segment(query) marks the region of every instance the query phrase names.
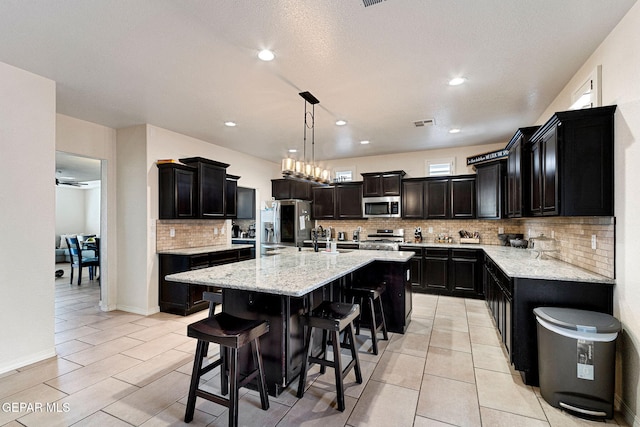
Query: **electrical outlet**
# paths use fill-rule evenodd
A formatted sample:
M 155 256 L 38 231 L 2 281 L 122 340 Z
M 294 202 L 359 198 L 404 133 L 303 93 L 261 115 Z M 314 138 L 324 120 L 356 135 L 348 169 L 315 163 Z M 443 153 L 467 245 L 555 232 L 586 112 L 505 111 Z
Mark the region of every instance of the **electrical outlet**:
M 218 228 L 216 227 L 214 227 L 214 235 L 218 235 Z
M 225 229 L 223 226 L 221 229 L 221 234 L 224 235 L 225 233 Z
M 551 232 L 551 237 L 552 239 L 555 238 L 555 233 L 553 229 Z
M 528 237 L 530 240 L 531 236 L 531 229 L 528 229 Z
M 175 237 L 175 230 L 174 228 L 170 228 L 170 233 L 169 233 L 171 238 Z
M 499 227 L 498 232 L 500 234 L 504 234 L 504 229 L 503 227 Z
M 429 227 L 428 229 L 428 233 L 433 233 L 433 227 Z
M 591 238 L 591 248 L 594 250 L 596 250 L 597 246 L 597 239 L 596 235 L 592 235 Z

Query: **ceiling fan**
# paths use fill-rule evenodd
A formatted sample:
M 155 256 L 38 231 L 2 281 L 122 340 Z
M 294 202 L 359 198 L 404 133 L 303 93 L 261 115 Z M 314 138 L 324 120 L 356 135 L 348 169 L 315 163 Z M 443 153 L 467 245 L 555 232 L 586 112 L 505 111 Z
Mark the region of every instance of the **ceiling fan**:
M 61 185 L 66 185 L 70 186 L 79 187 L 89 185 L 86 183 L 84 183 L 76 181 L 60 181 L 57 177 L 55 180 L 56 186 Z

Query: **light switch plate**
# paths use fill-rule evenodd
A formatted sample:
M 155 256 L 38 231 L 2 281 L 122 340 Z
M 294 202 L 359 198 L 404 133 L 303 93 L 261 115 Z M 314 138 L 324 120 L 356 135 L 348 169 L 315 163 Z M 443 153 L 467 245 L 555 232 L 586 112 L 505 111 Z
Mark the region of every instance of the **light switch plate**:
M 170 228 L 170 234 L 169 232 L 171 238 L 175 237 L 175 230 L 174 228 Z

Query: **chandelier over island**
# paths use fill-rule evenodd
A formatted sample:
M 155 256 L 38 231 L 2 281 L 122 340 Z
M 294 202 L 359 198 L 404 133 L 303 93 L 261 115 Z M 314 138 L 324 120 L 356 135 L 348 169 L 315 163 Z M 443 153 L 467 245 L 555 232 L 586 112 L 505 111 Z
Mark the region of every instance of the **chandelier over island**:
M 304 119 L 303 154 L 302 160 L 298 160 L 291 158 L 283 158 L 281 167 L 283 176 L 304 180 L 326 183 L 330 183 L 330 171 L 315 164 L 315 104 L 319 104 L 319 100 L 313 96 L 309 91 L 298 93 L 305 101 Z M 312 151 L 311 162 L 307 162 L 306 149 L 307 129 L 311 129 L 311 143 Z M 311 112 L 307 112 L 307 104 L 311 104 L 312 108 Z M 311 117 L 311 124 L 308 123 L 308 117 Z

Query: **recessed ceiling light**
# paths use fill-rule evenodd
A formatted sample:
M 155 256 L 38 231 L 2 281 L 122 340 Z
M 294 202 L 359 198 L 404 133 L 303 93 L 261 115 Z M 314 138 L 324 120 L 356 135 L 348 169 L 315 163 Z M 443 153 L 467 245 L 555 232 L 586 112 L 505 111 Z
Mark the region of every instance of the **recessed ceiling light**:
M 359 144 L 366 145 L 370 143 L 370 141 L 368 140 L 363 140 L 359 142 L 361 143 Z
M 236 122 L 232 121 L 228 121 L 224 122 L 225 126 L 230 127 L 234 127 L 236 126 Z
M 340 119 L 341 120 L 338 120 L 334 123 L 338 126 L 343 126 L 347 124 L 348 123 L 344 120 Z
M 461 77 L 457 77 L 452 79 L 451 79 L 448 84 L 451 86 L 456 86 L 465 83 L 466 79 L 467 78 Z
M 297 153 L 298 150 L 296 149 L 289 149 L 288 152 L 291 153 Z
M 449 130 L 449 133 L 453 134 L 460 133 L 461 131 L 461 129 L 457 128 L 453 128 Z
M 261 50 L 258 54 L 258 58 L 262 60 L 263 61 L 271 61 L 275 58 L 275 54 L 271 51 L 267 49 L 263 49 L 265 50 Z

